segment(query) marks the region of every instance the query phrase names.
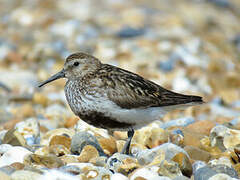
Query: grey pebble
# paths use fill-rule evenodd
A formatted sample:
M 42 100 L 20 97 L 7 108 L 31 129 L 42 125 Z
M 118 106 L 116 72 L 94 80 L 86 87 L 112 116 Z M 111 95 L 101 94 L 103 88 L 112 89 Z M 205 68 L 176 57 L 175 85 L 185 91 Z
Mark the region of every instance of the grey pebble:
M 71 144 L 71 151 L 73 154 L 77 154 L 79 155 L 84 147 L 84 146 L 88 145 L 92 145 L 93 146 L 97 149 L 100 156 L 106 156 L 106 155 L 103 151 L 96 138 L 96 137 L 87 132 L 78 132 L 72 137 Z
M 128 27 L 124 27 L 118 32 L 117 32 L 116 36 L 122 38 L 131 38 L 143 35 L 145 33 L 145 29 L 143 28 L 135 29 L 137 28 Z
M 160 125 L 160 127 L 164 129 L 174 126 L 186 126 L 195 122 L 195 119 L 192 117 L 184 117 L 182 118 L 181 118 L 169 121 Z

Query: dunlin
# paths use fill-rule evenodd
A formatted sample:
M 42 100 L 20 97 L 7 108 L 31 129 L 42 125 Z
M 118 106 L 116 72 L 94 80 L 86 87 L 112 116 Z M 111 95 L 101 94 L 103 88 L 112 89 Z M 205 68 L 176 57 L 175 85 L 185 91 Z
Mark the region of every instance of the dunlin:
M 110 130 L 128 130 L 128 138 L 122 152 L 128 154 L 131 141 L 134 134 L 134 130 L 142 127 L 156 120 L 160 120 L 164 114 L 174 109 L 203 103 L 202 97 L 190 95 L 184 95 L 167 90 L 157 84 L 129 71 L 111 65 L 101 63 L 98 59 L 90 55 L 83 53 L 74 53 L 67 58 L 62 70 L 49 78 L 38 86 L 40 87 L 59 78 L 68 78 L 65 87 L 65 95 L 72 111 L 83 120 L 89 124 L 99 128 L 104 128 Z

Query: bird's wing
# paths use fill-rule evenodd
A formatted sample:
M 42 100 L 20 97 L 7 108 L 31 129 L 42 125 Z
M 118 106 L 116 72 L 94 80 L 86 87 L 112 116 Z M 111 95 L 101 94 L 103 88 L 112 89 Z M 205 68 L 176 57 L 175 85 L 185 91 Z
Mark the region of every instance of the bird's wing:
M 105 64 L 104 63 L 102 70 L 99 71 L 99 75 L 104 82 L 105 79 L 104 85 L 107 92 L 108 98 L 114 102 L 119 106 L 126 109 L 137 108 L 157 107 L 184 104 L 191 102 L 202 102 L 201 97 L 197 96 L 190 96 L 176 93 L 165 89 L 151 81 L 145 79 L 138 75 L 120 68 Z

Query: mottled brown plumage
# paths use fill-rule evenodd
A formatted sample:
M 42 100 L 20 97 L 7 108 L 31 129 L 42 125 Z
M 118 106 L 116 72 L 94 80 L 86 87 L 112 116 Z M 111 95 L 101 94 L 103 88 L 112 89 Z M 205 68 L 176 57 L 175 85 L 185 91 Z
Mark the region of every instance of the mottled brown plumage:
M 177 93 L 167 90 L 153 82 L 146 79 L 136 74 L 114 66 L 106 64 L 102 64 L 98 59 L 90 55 L 83 53 L 76 53 L 69 56 L 66 60 L 63 70 L 56 74 L 40 85 L 40 87 L 45 84 L 60 78 L 67 78 L 68 80 L 65 86 L 65 94 L 68 102 L 73 112 L 83 120 L 92 125 L 103 128 L 114 130 L 128 130 L 134 128 L 139 128 L 155 120 L 159 120 L 162 116 L 162 115 L 170 110 L 180 106 L 199 104 L 203 102 L 201 97 L 197 96 L 185 95 Z M 129 134 L 133 135 L 133 131 L 129 131 Z

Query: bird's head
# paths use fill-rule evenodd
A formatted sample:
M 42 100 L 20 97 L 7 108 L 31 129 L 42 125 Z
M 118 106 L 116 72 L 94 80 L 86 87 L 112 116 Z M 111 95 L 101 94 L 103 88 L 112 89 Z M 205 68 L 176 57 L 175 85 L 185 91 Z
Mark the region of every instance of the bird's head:
M 40 87 L 55 80 L 62 78 L 66 78 L 70 80 L 73 80 L 80 79 L 89 73 L 94 72 L 101 66 L 101 62 L 96 58 L 90 55 L 83 53 L 74 53 L 67 57 L 65 62 L 64 67 L 61 71 L 55 74 L 45 81 L 40 84 L 39 87 Z

